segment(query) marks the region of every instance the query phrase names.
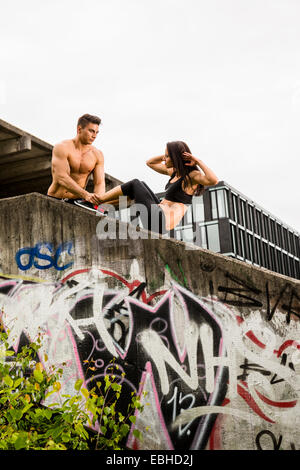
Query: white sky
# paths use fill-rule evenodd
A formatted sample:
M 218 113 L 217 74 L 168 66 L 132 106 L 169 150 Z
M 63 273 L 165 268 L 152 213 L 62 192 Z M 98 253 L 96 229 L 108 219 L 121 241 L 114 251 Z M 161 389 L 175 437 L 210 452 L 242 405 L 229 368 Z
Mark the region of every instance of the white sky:
M 164 153 L 166 141 L 185 140 L 192 152 L 214 170 L 220 180 L 224 180 L 292 227 L 300 231 L 299 191 L 300 115 L 300 0 L 88 0 L 11 0 L 1 4 L 0 31 L 0 118 L 52 144 L 75 135 L 78 116 L 86 112 L 101 116 L 103 124 L 95 145 L 104 152 L 106 172 L 124 181 L 134 178 L 144 179 L 156 192 L 163 190 L 167 178 L 150 170 L 144 163 L 147 158 Z

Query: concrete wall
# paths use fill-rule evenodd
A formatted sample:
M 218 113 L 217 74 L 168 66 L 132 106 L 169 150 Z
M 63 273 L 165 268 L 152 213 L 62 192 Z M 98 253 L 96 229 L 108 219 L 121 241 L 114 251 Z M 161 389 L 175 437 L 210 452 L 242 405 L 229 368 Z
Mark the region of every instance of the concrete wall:
M 131 227 L 131 236 L 147 236 L 147 232 L 134 232 L 131 226 L 100 217 L 83 209 L 65 204 L 37 194 L 0 200 L 1 235 L 0 239 L 0 308 L 5 328 L 9 328 L 11 344 L 15 349 L 41 332 L 45 335 L 43 348 L 49 356 L 49 363 L 65 363 L 62 393 L 72 393 L 75 380 L 83 378 L 88 389 L 103 376 L 113 356 L 118 367 L 115 371 L 122 381 L 126 398 L 134 390 L 147 392 L 144 411 L 137 419 L 137 425 L 144 433 L 144 443 L 135 441 L 131 434 L 128 443 L 131 448 L 162 449 L 299 449 L 300 435 L 299 419 L 300 361 L 300 282 L 244 263 L 172 240 L 156 239 L 126 239 L 126 231 Z M 109 227 L 111 236 L 115 227 L 120 234 L 119 239 L 99 239 L 99 225 Z M 92 361 L 94 371 L 87 370 Z

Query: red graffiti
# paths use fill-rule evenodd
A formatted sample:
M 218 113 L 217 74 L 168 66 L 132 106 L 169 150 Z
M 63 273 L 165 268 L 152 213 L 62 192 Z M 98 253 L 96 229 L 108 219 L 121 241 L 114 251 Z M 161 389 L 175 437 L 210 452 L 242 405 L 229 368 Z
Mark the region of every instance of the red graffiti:
M 261 409 L 259 407 L 256 402 L 251 395 L 245 388 L 238 384 L 237 387 L 238 393 L 246 402 L 253 411 L 259 416 L 263 419 L 270 423 L 274 424 L 275 422 L 265 415 Z M 247 383 L 243 382 L 240 382 L 246 387 L 248 387 Z
M 128 281 L 124 278 L 118 274 L 112 271 L 99 269 L 102 273 L 113 277 L 119 281 L 125 286 L 129 289 L 129 294 L 135 289 L 139 287 L 143 284 L 141 281 L 135 280 L 131 282 Z M 164 290 L 158 291 L 154 293 L 147 297 L 145 290 L 144 288 L 141 292 L 141 298 L 142 302 L 148 304 L 155 298 L 163 295 L 168 291 Z M 86 268 L 84 269 L 79 269 L 69 274 L 62 279 L 61 282 L 63 284 L 65 283 L 73 277 L 77 275 L 90 271 L 90 268 Z
M 289 401 L 286 402 L 282 401 L 274 401 L 266 397 L 262 394 L 256 390 L 257 395 L 261 398 L 260 399 L 269 405 L 276 407 L 283 408 L 291 408 L 296 406 L 297 402 L 297 400 Z
M 274 353 L 276 353 L 278 357 L 280 357 L 283 351 L 289 347 L 291 346 L 295 346 L 298 349 L 300 349 L 300 343 L 294 340 L 287 340 L 281 345 L 278 351 L 274 351 Z

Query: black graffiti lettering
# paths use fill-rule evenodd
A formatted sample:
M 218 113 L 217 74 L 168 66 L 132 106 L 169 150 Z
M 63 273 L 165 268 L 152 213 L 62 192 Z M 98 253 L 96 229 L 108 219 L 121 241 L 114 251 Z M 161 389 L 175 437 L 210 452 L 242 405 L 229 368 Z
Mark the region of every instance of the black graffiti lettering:
M 283 450 L 284 449 L 280 449 L 282 443 L 283 437 L 284 436 L 280 435 L 277 441 L 276 437 L 271 431 L 267 430 L 263 430 L 257 434 L 256 439 L 256 445 L 258 450 Z M 294 442 L 290 442 L 290 446 L 291 450 L 296 450 L 296 448 Z M 271 443 L 273 447 L 274 448 L 270 449 L 268 445 L 268 441 L 271 441 Z M 263 438 L 263 436 L 269 436 L 270 439 Z
M 123 300 L 117 304 L 114 304 L 111 308 L 107 309 L 107 315 L 111 314 L 115 312 L 120 314 L 124 306 L 125 299 L 121 299 Z M 146 283 L 142 283 L 138 286 L 127 295 L 131 297 L 133 297 L 136 293 L 136 298 L 140 298 L 141 295 L 146 286 Z
M 275 379 L 277 378 L 277 374 L 274 374 L 270 382 L 273 385 L 280 382 L 284 381 L 284 379 Z M 285 366 L 287 362 L 287 354 L 283 353 L 281 357 L 281 365 L 283 365 Z M 293 363 L 289 362 L 288 366 L 294 371 L 295 371 Z
M 263 367 L 258 364 L 253 363 L 249 363 L 248 358 L 244 358 L 244 363 L 240 365 L 240 369 L 242 369 L 243 373 L 236 378 L 239 380 L 245 381 L 249 375 L 248 371 L 253 371 L 258 372 L 265 376 L 271 376 L 272 373 L 268 370 L 264 369 Z M 277 380 L 277 374 L 275 373 L 272 377 L 270 381 L 271 385 L 281 382 L 285 380 L 281 378 Z M 287 364 L 287 354 L 283 353 L 281 357 L 281 362 L 280 364 L 284 366 Z M 289 362 L 288 365 L 291 370 L 295 371 L 293 363 Z
M 274 314 L 279 303 L 288 287 L 288 283 L 284 286 L 279 294 L 275 303 L 271 310 L 270 294 L 269 289 L 269 285 L 267 281 L 266 286 L 266 291 L 267 311 L 267 319 L 268 321 L 272 320 Z
M 271 431 L 267 430 L 262 430 L 264 431 L 259 432 L 257 436 L 256 437 L 256 445 L 258 450 L 271 450 L 268 448 L 263 447 L 261 441 L 262 436 L 266 436 L 264 435 L 270 436 L 271 442 L 272 440 L 273 450 L 279 450 L 282 442 L 282 435 L 280 435 L 278 441 L 277 441 L 275 436 Z
M 240 380 L 245 381 L 247 377 L 250 374 L 246 371 L 255 371 L 260 373 L 265 376 L 267 376 L 271 375 L 271 372 L 265 369 L 261 366 L 257 364 L 253 364 L 249 363 L 247 358 L 245 358 L 244 363 L 240 365 L 240 367 L 243 371 L 243 374 L 238 376 L 238 380 Z
M 70 279 L 72 280 L 67 280 L 66 283 L 67 284 L 69 288 L 71 288 L 79 284 L 78 283 L 76 280 Z
M 213 281 L 211 280 L 209 280 L 209 291 L 211 296 L 213 296 L 214 292 L 214 288 Z
M 244 307 L 262 307 L 262 303 L 258 300 L 246 294 L 253 293 L 257 295 L 261 294 L 261 290 L 258 289 L 254 286 L 232 275 L 227 273 L 226 277 L 235 283 L 243 287 L 230 287 L 218 286 L 218 292 L 224 292 L 225 294 L 224 298 L 219 300 L 223 302 L 233 306 Z M 227 294 L 230 294 L 238 297 L 238 299 L 229 299 Z
M 287 313 L 286 319 L 288 325 L 289 324 L 291 320 L 291 315 L 293 315 L 297 317 L 298 318 L 300 318 L 300 306 L 299 304 L 298 308 L 295 306 L 293 304 L 293 300 L 295 299 L 299 302 L 300 302 L 300 298 L 294 290 L 293 289 L 290 296 L 290 300 L 288 305 L 283 304 L 282 307 L 283 310 L 288 312 Z M 297 308 L 297 312 L 295 309 Z

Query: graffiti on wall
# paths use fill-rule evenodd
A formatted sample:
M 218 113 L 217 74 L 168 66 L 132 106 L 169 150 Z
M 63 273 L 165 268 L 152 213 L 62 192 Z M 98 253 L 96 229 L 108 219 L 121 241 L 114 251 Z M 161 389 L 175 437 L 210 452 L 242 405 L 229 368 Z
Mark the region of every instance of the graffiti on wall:
M 15 258 L 18 268 L 23 271 L 27 271 L 33 266 L 38 269 L 41 270 L 49 269 L 53 267 L 58 271 L 62 271 L 70 268 L 73 264 L 73 243 L 71 242 L 63 242 L 55 249 L 53 243 L 38 242 L 34 247 L 23 247 L 17 251 Z M 66 262 L 66 257 L 69 260 Z
M 299 387 L 300 343 L 298 322 L 290 315 L 288 320 L 269 302 L 266 309 L 246 293 L 243 285 L 230 292 L 228 287 L 218 286 L 214 295 L 204 298 L 195 295 L 186 285 L 182 285 L 170 277 L 161 290 L 148 294 L 146 283 L 139 272 L 138 262 L 133 261 L 129 280 L 118 273 L 104 269 L 80 269 L 69 271 L 58 283 L 34 282 L 23 277 L 16 278 L 5 276 L 0 277 L 0 305 L 3 325 L 10 331 L 11 345 L 16 351 L 24 342 L 35 339 L 41 330 L 45 339 L 43 345 L 52 364 L 64 362 L 68 364 L 64 371 L 62 393 L 70 393 L 76 380 L 80 377 L 89 389 L 107 373 L 114 373 L 127 391 L 147 392 L 144 412 L 137 416 L 136 426 L 145 431 L 145 447 L 164 449 L 230 449 L 235 440 L 238 426 L 243 437 L 243 448 L 297 448 L 297 438 L 290 440 L 299 412 Z M 298 312 L 294 302 L 287 302 L 282 292 L 280 299 L 293 311 Z M 128 443 L 133 449 L 139 446 L 131 432 Z M 247 302 L 247 315 L 243 315 L 243 308 L 233 301 Z M 114 357 L 114 372 L 108 372 Z M 93 361 L 93 371 L 87 366 Z

